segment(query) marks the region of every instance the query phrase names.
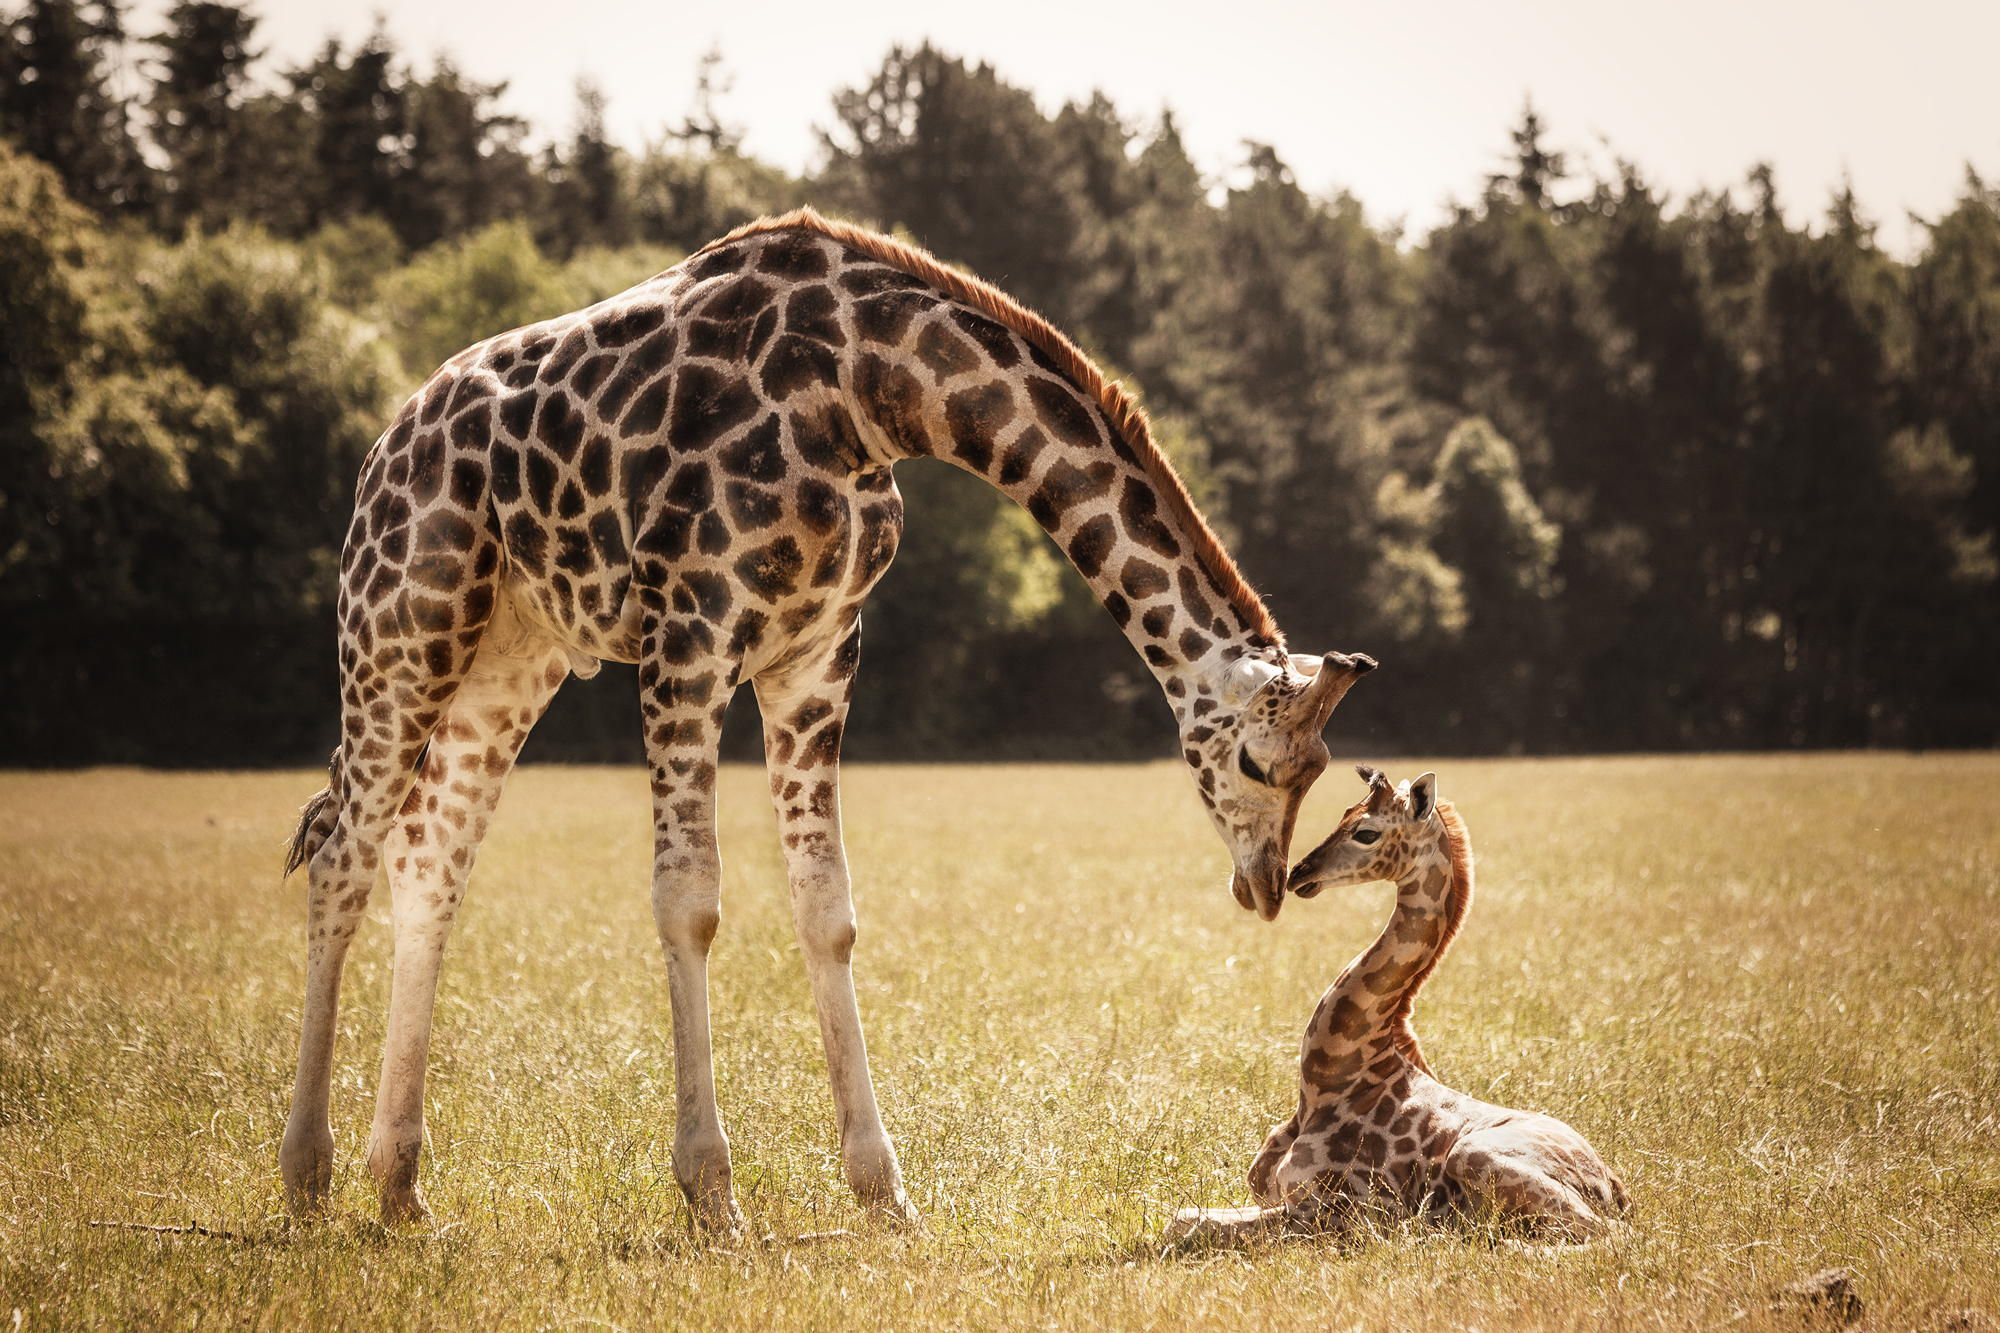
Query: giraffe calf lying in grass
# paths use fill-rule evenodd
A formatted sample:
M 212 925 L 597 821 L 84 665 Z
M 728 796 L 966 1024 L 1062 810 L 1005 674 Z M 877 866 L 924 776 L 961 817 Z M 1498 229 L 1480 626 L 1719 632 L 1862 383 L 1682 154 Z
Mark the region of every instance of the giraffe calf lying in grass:
M 1247 1175 L 1256 1207 L 1183 1210 L 1169 1230 L 1168 1240 L 1225 1242 L 1262 1233 L 1338 1230 L 1363 1216 L 1458 1216 L 1487 1219 L 1547 1240 L 1586 1241 L 1620 1227 L 1628 1203 L 1623 1184 L 1579 1133 L 1552 1117 L 1491 1105 L 1449 1089 L 1432 1076 L 1409 1022 L 1414 998 L 1460 927 L 1472 894 L 1472 857 L 1465 825 L 1450 805 L 1437 802 L 1430 772 L 1397 789 L 1379 770 L 1361 767 L 1369 794 L 1347 811 L 1334 832 L 1295 867 L 1288 886 L 1295 897 L 1312 897 L 1323 889 L 1388 880 L 1397 884 L 1396 907 L 1377 940 L 1347 967 L 1319 1003 L 1303 1039 L 1298 1110 L 1271 1132 Z

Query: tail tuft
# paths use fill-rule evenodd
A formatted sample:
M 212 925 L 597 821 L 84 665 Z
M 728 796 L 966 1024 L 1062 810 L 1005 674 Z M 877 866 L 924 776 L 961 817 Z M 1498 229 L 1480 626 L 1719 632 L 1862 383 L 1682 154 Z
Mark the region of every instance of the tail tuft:
M 302 807 L 299 824 L 289 846 L 283 873 L 286 877 L 308 862 L 333 831 L 338 811 L 335 789 L 339 784 L 339 753 L 337 750 L 329 767 L 329 784 L 311 797 Z

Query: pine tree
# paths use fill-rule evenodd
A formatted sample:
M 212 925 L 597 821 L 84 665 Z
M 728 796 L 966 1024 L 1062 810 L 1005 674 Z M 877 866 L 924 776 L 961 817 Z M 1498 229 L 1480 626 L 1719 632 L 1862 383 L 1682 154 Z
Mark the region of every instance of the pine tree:
M 114 0 L 105 0 L 89 8 L 75 0 L 28 0 L 23 11 L 0 16 L 0 133 L 56 169 L 68 198 L 102 214 L 134 211 L 145 205 L 149 181 L 131 130 L 129 109 L 111 84 L 111 74 L 123 59 L 125 41 L 122 14 Z
M 309 220 L 313 226 L 357 215 L 394 216 L 398 207 L 398 186 L 407 164 L 409 121 L 409 90 L 384 27 L 379 24 L 349 56 L 337 41 L 329 41 L 313 61 L 288 73 L 291 100 L 305 113 L 304 132 L 309 146 L 308 179 L 298 182 L 310 201 Z
M 605 118 L 606 100 L 601 88 L 590 79 L 579 79 L 576 86 L 576 125 L 568 145 L 559 152 L 551 149 L 546 172 L 549 188 L 545 242 L 557 255 L 568 256 L 586 245 L 627 245 L 632 239 L 632 196 L 624 154 L 609 139 Z
M 147 103 L 153 140 L 168 159 L 161 199 L 167 218 L 176 226 L 194 223 L 217 230 L 230 219 L 256 215 L 255 195 L 269 187 L 248 153 L 242 112 L 254 55 L 249 47 L 259 20 L 242 7 L 213 0 L 181 0 L 166 14 L 167 29 L 149 41 L 159 52 L 159 71 Z

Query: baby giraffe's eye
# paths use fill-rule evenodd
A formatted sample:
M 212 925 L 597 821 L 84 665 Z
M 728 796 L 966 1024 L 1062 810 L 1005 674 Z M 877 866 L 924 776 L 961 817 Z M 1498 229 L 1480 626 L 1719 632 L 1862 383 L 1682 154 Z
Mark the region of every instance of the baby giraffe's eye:
M 1270 780 L 1267 774 L 1250 756 L 1246 746 L 1239 749 L 1239 771 L 1245 776 L 1261 785 L 1270 786 Z
M 1379 830 L 1371 828 L 1360 828 L 1352 835 L 1355 842 L 1364 845 L 1370 845 L 1379 840 L 1381 834 Z

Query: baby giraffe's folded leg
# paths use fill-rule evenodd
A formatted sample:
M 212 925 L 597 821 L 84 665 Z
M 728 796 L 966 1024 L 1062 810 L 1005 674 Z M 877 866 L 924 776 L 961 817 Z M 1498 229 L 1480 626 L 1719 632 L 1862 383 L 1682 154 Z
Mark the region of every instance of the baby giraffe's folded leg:
M 1190 1249 L 1231 1247 L 1257 1239 L 1277 1236 L 1284 1230 L 1289 1210 L 1282 1206 L 1262 1207 L 1254 1206 L 1233 1208 L 1190 1208 L 1180 1210 L 1161 1238 L 1167 1247 Z
M 1477 1131 L 1459 1140 L 1445 1160 L 1443 1172 L 1461 1186 L 1471 1211 L 1489 1210 L 1502 1220 L 1526 1222 L 1541 1236 L 1583 1244 L 1623 1228 L 1623 1224 L 1598 1212 L 1580 1192 L 1559 1178 L 1519 1144 L 1496 1140 L 1485 1131 Z
M 1261 1203 L 1274 1202 L 1273 1174 L 1296 1140 L 1302 1112 L 1296 1111 L 1285 1122 L 1273 1127 L 1247 1174 L 1247 1181 L 1252 1197 Z
M 1188 1249 L 1233 1247 L 1257 1240 L 1285 1237 L 1309 1237 L 1330 1238 L 1347 1234 L 1354 1218 L 1351 1210 L 1331 1203 L 1313 1194 L 1287 1204 L 1266 1207 L 1252 1206 L 1223 1209 L 1190 1208 L 1179 1211 L 1162 1239 L 1168 1248 Z

